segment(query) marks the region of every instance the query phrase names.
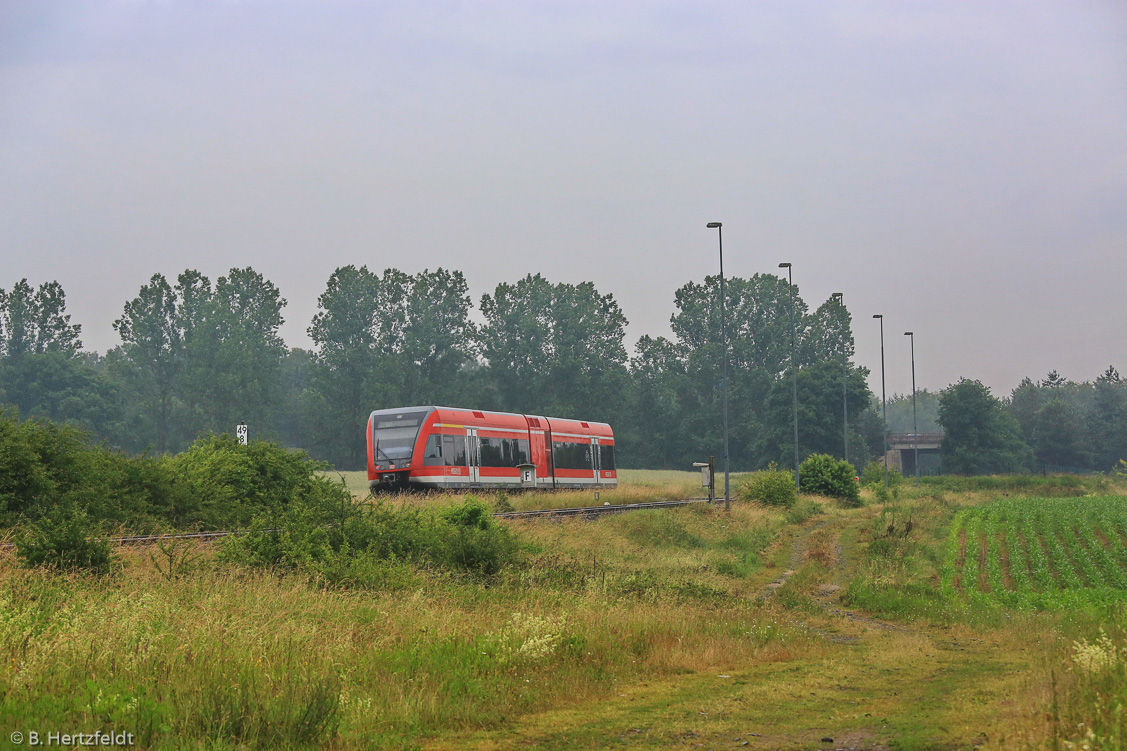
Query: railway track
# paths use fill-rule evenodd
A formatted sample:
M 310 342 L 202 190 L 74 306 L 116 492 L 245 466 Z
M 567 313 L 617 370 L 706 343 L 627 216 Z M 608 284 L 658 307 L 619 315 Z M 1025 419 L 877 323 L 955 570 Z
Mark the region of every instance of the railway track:
M 706 497 L 689 499 L 643 503 L 595 506 L 494 513 L 493 517 L 499 519 L 535 519 L 544 520 L 577 517 L 593 519 L 602 516 L 640 510 L 669 508 L 708 502 Z M 109 542 L 120 546 L 149 545 L 186 540 L 197 540 L 207 542 L 231 536 L 246 534 L 246 532 L 236 530 L 170 534 L 125 536 L 108 538 Z M 16 547 L 13 542 L 0 543 L 0 549 Z
M 699 503 L 707 503 L 709 499 L 703 498 L 663 501 L 644 503 L 595 506 L 497 513 L 493 514 L 494 518 L 505 519 L 524 519 L 528 518 L 543 519 L 571 517 L 585 517 L 594 518 L 600 516 L 638 510 L 654 509 L 676 507 Z

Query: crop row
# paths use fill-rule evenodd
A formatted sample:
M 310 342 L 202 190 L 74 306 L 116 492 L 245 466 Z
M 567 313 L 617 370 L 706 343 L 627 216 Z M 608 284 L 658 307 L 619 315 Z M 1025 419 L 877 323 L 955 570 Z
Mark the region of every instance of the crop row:
M 1084 497 L 1063 499 L 1007 498 L 958 513 L 952 528 L 942 572 L 942 584 L 947 593 L 1017 605 L 1047 606 L 1104 602 L 1127 596 L 1127 500 L 1121 497 Z

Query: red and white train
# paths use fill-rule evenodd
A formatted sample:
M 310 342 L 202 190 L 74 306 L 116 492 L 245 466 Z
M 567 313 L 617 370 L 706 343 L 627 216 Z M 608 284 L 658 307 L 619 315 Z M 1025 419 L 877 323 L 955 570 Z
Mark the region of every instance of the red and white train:
M 368 476 L 372 490 L 419 488 L 452 489 L 586 488 L 615 487 L 617 483 L 613 433 L 609 424 L 548 417 L 432 406 L 422 406 L 372 411 L 367 426 Z

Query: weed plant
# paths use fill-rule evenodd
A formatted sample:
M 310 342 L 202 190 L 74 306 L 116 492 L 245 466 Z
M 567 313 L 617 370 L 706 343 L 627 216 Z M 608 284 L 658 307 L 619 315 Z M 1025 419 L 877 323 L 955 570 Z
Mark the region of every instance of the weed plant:
M 1064 639 L 1065 654 L 1059 684 L 1054 681 L 1054 712 L 1052 716 L 1054 735 L 1067 748 L 1085 748 L 1097 751 L 1111 751 L 1127 747 L 1127 632 L 1123 625 L 1127 612 L 1120 603 L 1107 620 L 1111 625 L 1088 629 L 1091 633 L 1085 638 Z

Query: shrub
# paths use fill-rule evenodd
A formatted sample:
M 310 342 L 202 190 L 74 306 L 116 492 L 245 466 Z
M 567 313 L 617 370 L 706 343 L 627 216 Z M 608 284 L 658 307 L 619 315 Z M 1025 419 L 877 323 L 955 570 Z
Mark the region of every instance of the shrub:
M 487 506 L 471 496 L 464 503 L 438 510 L 411 508 L 395 510 L 383 504 L 363 508 L 351 504 L 342 510 L 328 504 L 313 505 L 307 500 L 298 500 L 279 510 L 261 512 L 254 520 L 247 536 L 227 539 L 223 553 L 225 558 L 250 565 L 291 568 L 316 574 L 333 583 L 354 583 L 371 586 L 404 579 L 403 571 L 395 566 L 402 561 L 440 566 L 490 577 L 517 559 L 521 547 L 511 532 L 494 521 Z
M 28 528 L 16 541 L 17 555 L 27 567 L 46 567 L 63 571 L 84 570 L 99 573 L 108 573 L 114 561 L 109 543 L 96 523 L 92 521 L 82 509 L 69 506 L 54 509 Z
M 848 461 L 837 460 L 827 454 L 813 454 L 800 464 L 800 482 L 802 491 L 831 497 L 844 501 L 849 505 L 860 505 L 859 487 L 854 478 L 854 468 Z
M 166 461 L 174 478 L 199 500 L 199 507 L 191 520 L 213 528 L 246 527 L 258 515 L 266 511 L 278 512 L 292 502 L 300 501 L 321 514 L 328 507 L 351 505 L 351 497 L 341 484 L 318 473 L 328 465 L 309 458 L 304 452 L 292 451 L 268 441 L 255 441 L 243 447 L 232 435 L 208 435 L 196 441 L 189 450 Z
M 126 524 L 137 530 L 154 528 L 165 522 L 175 522 L 179 511 L 192 505 L 186 490 L 178 487 L 159 462 L 146 458 L 133 458 L 90 442 L 90 436 L 79 429 L 42 420 L 20 420 L 15 410 L 0 412 L 0 523 L 15 524 L 21 521 L 35 522 L 63 507 L 82 510 L 92 520 Z
M 757 501 L 767 505 L 783 507 L 789 507 L 794 504 L 796 497 L 794 474 L 787 470 L 781 470 L 772 462 L 767 469 L 751 473 L 743 479 L 737 489 L 737 497 L 741 500 L 750 502 Z
M 875 460 L 867 463 L 862 472 L 859 479 L 860 485 L 866 487 L 878 484 L 883 487 L 884 483 L 884 478 L 885 466 L 883 461 Z M 898 470 L 890 466 L 888 472 L 889 488 L 901 484 L 904 478 Z

